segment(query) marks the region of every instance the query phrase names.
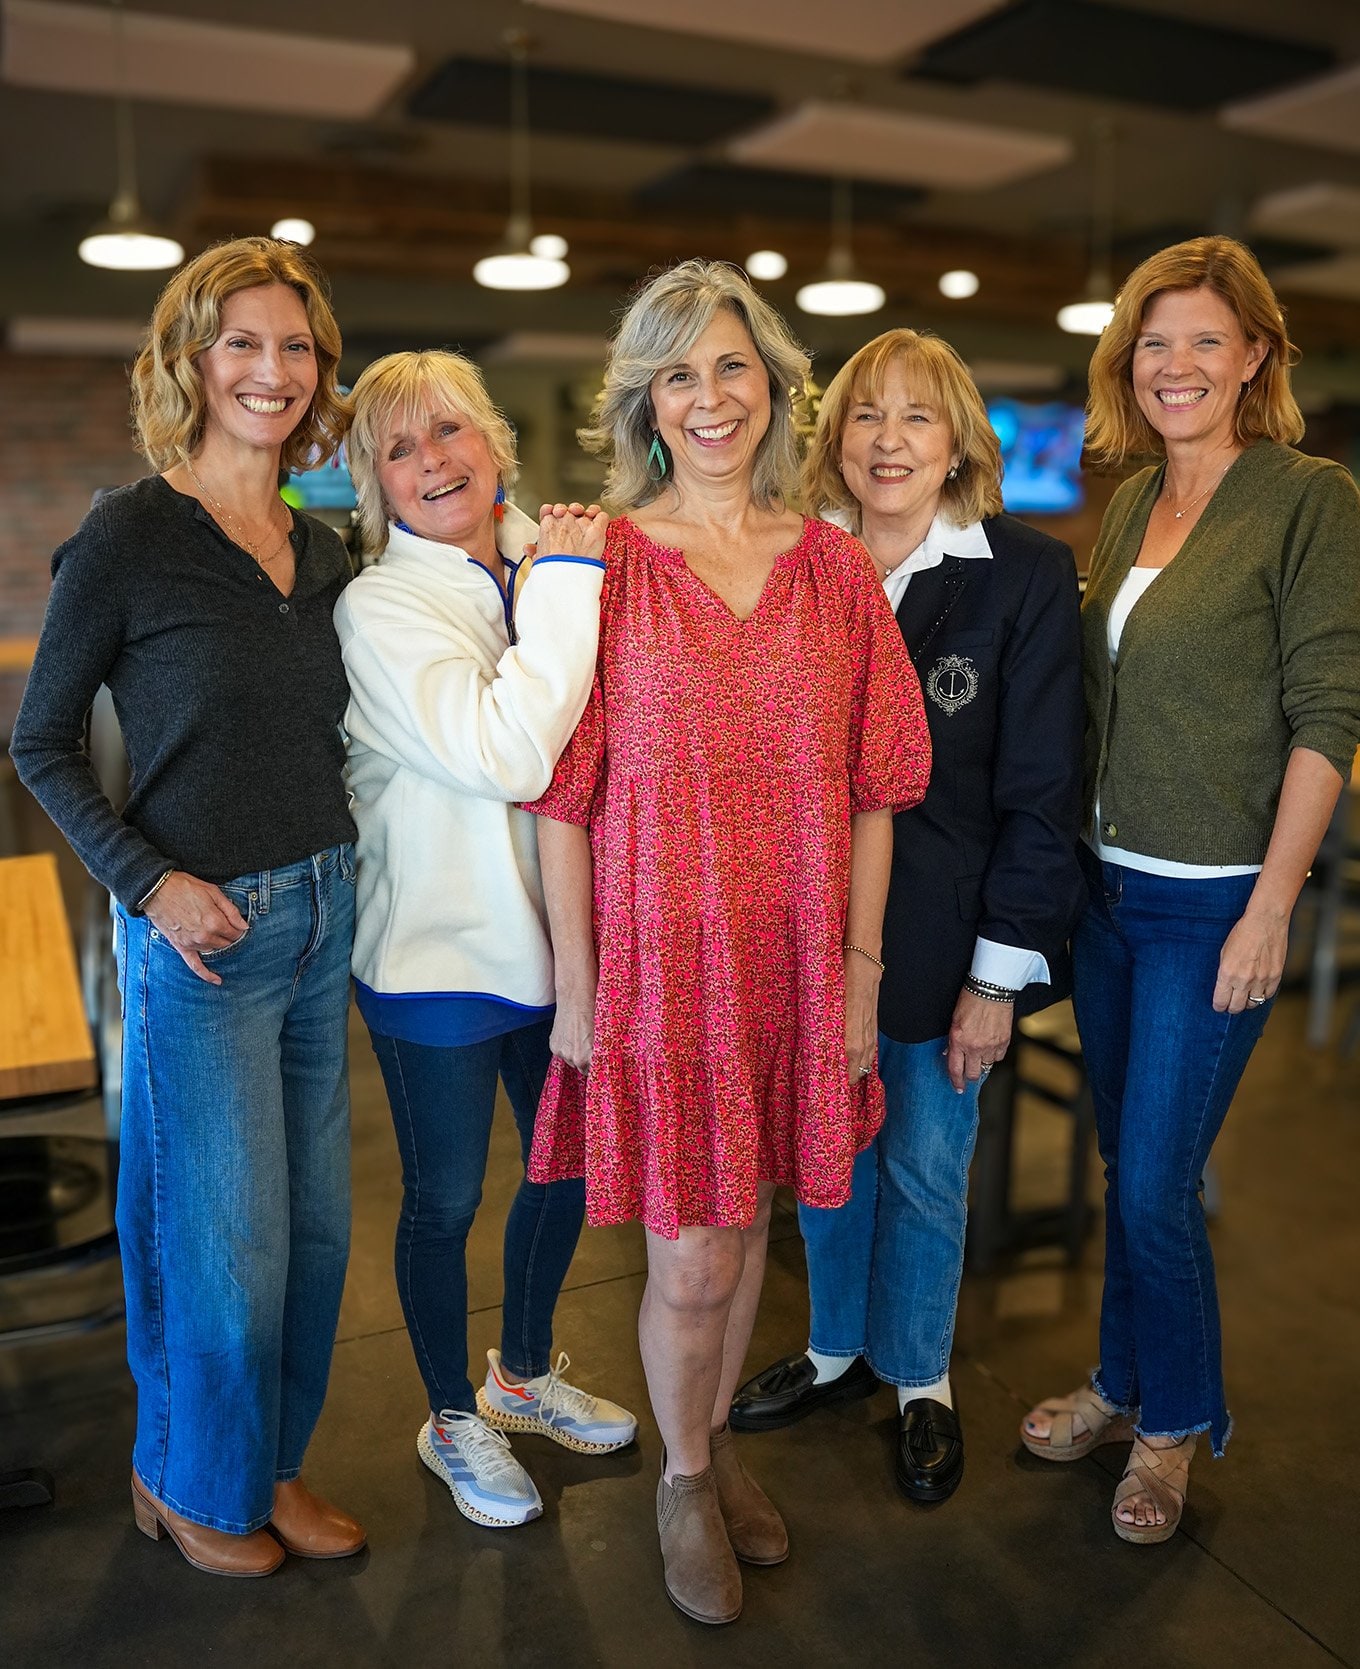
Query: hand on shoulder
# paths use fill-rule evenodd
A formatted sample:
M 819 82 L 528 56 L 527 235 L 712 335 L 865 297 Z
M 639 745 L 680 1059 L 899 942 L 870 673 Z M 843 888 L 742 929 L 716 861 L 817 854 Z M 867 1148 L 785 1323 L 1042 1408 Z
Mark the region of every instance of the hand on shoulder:
M 589 505 L 557 503 L 541 505 L 537 553 L 542 556 L 553 555 L 575 556 L 590 560 L 603 561 L 609 518 L 598 505 Z

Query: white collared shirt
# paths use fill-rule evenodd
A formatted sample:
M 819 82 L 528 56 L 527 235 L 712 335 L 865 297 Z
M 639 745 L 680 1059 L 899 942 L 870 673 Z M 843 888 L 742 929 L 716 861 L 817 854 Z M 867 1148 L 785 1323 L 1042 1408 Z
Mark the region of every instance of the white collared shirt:
M 936 514 L 922 543 L 884 578 L 884 590 L 895 614 L 914 574 L 940 566 L 946 555 L 962 559 L 991 559 L 994 555 L 982 524 L 978 521 L 959 528 L 940 513 Z M 1037 952 L 977 937 L 970 971 L 976 980 L 1019 991 L 1031 983 L 1051 984 L 1051 972 L 1045 958 Z M 851 531 L 851 517 L 847 511 L 830 511 L 824 518 Z
M 942 514 L 937 514 L 920 546 L 890 572 L 884 581 L 884 588 L 892 608 L 896 611 L 914 574 L 940 566 L 946 555 L 964 559 L 991 559 L 993 554 L 983 527 L 979 521 L 960 528 L 947 521 Z

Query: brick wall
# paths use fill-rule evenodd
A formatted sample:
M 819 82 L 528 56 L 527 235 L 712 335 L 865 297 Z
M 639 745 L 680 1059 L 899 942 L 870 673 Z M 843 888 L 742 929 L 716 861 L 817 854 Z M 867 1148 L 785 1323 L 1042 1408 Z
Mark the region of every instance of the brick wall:
M 0 351 L 0 639 L 28 638 L 39 632 L 49 585 L 51 552 L 75 529 L 87 511 L 95 488 L 126 483 L 147 472 L 133 444 L 128 413 L 127 367 L 105 359 L 14 355 Z M 0 670 L 0 739 L 7 738 L 22 689 L 24 673 Z

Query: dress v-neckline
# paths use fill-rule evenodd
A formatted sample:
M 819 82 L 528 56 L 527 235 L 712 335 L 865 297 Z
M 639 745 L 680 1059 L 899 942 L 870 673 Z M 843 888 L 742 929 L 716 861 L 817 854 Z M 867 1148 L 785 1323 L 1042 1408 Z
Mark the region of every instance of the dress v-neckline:
M 811 523 L 809 518 L 803 516 L 801 529 L 793 544 L 776 554 L 751 612 L 741 616 L 691 567 L 683 549 L 658 541 L 630 517 L 623 517 L 631 529 L 656 553 L 677 560 L 694 584 L 717 610 L 732 624 L 739 627 L 751 624 L 761 612 L 770 594 L 773 578 L 787 560 L 798 552 L 807 538 Z

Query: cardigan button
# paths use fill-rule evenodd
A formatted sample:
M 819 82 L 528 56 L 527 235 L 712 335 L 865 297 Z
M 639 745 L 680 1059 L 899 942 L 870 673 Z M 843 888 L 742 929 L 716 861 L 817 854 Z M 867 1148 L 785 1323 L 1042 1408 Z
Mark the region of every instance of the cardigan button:
M 1108 839 L 1113 839 L 1117 837 L 1118 831 L 1117 825 L 1112 822 L 1106 822 L 1103 827 L 1104 836 Z

